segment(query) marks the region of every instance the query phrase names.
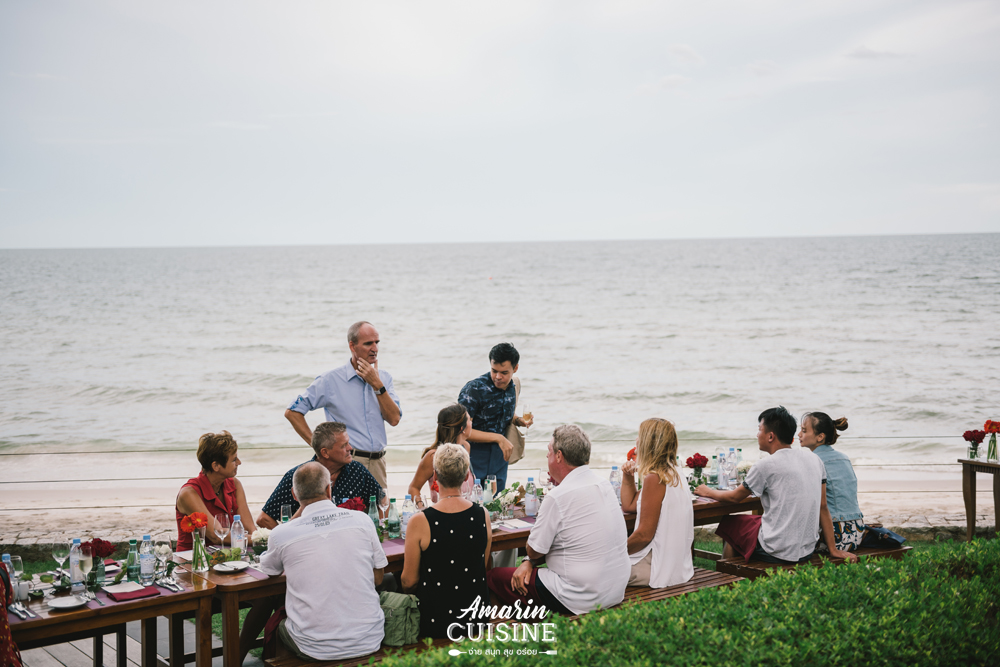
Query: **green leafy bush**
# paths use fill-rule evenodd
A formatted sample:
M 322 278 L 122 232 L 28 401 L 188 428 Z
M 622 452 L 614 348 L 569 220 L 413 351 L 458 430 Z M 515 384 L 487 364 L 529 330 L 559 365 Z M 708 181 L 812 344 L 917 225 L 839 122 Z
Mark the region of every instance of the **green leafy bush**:
M 722 589 L 707 589 L 662 602 L 636 604 L 588 615 L 574 623 L 558 618 L 555 643 L 465 642 L 454 646 L 461 650 L 500 649 L 500 655 L 449 655 L 446 649 L 390 657 L 383 663 L 390 667 L 417 665 L 606 665 L 611 664 L 725 667 L 732 665 L 812 665 L 858 667 L 898 665 L 996 665 L 1000 654 L 998 611 L 1000 604 L 1000 539 L 957 544 L 946 544 L 910 553 L 903 561 L 871 560 L 855 565 L 799 568 Z M 558 655 L 503 655 L 503 649 L 556 650 Z

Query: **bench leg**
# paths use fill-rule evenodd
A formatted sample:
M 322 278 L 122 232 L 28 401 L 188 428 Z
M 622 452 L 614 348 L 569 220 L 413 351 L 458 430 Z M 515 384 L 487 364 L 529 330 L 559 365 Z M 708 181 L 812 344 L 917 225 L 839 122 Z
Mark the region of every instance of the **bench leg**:
M 976 483 L 975 472 L 971 465 L 963 465 L 963 492 L 967 521 L 967 541 L 971 542 L 974 536 L 976 519 L 975 512 L 976 496 Z

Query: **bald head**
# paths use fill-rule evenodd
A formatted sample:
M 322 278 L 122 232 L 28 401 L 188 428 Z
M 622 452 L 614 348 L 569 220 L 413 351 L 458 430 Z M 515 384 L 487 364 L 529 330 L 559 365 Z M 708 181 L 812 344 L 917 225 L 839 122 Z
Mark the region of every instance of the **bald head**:
M 294 494 L 300 504 L 306 504 L 313 501 L 329 498 L 328 490 L 331 486 L 330 473 L 325 467 L 317 462 L 309 462 L 299 467 L 294 473 L 292 483 Z

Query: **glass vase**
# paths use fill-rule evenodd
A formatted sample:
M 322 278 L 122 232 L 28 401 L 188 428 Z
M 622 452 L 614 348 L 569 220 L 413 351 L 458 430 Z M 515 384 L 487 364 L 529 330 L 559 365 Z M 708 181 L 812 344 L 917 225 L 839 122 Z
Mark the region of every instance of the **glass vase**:
M 967 458 L 970 460 L 979 460 L 980 456 L 980 452 L 978 444 L 970 444 L 968 447 L 968 451 Z
M 994 463 L 1000 462 L 998 458 L 997 437 L 997 433 L 991 433 L 987 453 L 987 462 Z
M 106 568 L 104 558 L 97 558 L 92 571 L 94 578 L 94 584 L 97 589 L 104 586 L 106 582 Z
M 197 572 L 207 572 L 209 569 L 209 557 L 200 531 L 196 529 L 192 534 L 193 543 L 192 564 L 192 571 Z

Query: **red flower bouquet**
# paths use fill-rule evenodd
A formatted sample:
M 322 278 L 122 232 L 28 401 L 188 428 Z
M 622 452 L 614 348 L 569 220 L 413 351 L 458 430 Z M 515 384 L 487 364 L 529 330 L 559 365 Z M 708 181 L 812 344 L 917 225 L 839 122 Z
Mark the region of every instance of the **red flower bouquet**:
M 364 512 L 367 511 L 363 500 L 359 497 L 354 497 L 338 505 L 337 507 Z
M 982 443 L 986 435 L 986 431 L 978 430 L 968 430 L 963 433 L 963 438 L 970 443 L 974 445 L 978 445 Z M 988 425 L 991 422 L 987 422 Z
M 116 551 L 117 546 L 105 540 L 98 538 L 93 538 L 92 540 L 82 543 L 82 546 L 90 547 L 92 556 L 95 558 L 105 559 L 111 556 Z
M 199 529 L 206 526 L 208 522 L 205 513 L 195 512 L 182 518 L 180 525 L 181 529 L 182 530 L 187 533 L 194 533 L 195 529 Z
M 987 420 L 984 425 L 984 431 L 990 434 L 990 437 L 987 454 L 987 462 L 991 462 L 995 463 L 1000 462 L 998 458 L 997 441 L 997 433 L 1000 433 L 1000 422 L 992 420 Z
M 704 456 L 697 453 L 686 460 L 686 466 L 695 470 L 696 474 L 700 474 L 701 469 L 707 466 L 709 460 Z
M 206 514 L 199 512 L 195 512 L 182 518 L 180 524 L 181 531 L 192 534 L 193 547 L 192 550 L 192 569 L 196 572 L 206 572 L 209 568 L 209 561 L 206 548 L 200 530 L 208 525 L 208 520 Z

